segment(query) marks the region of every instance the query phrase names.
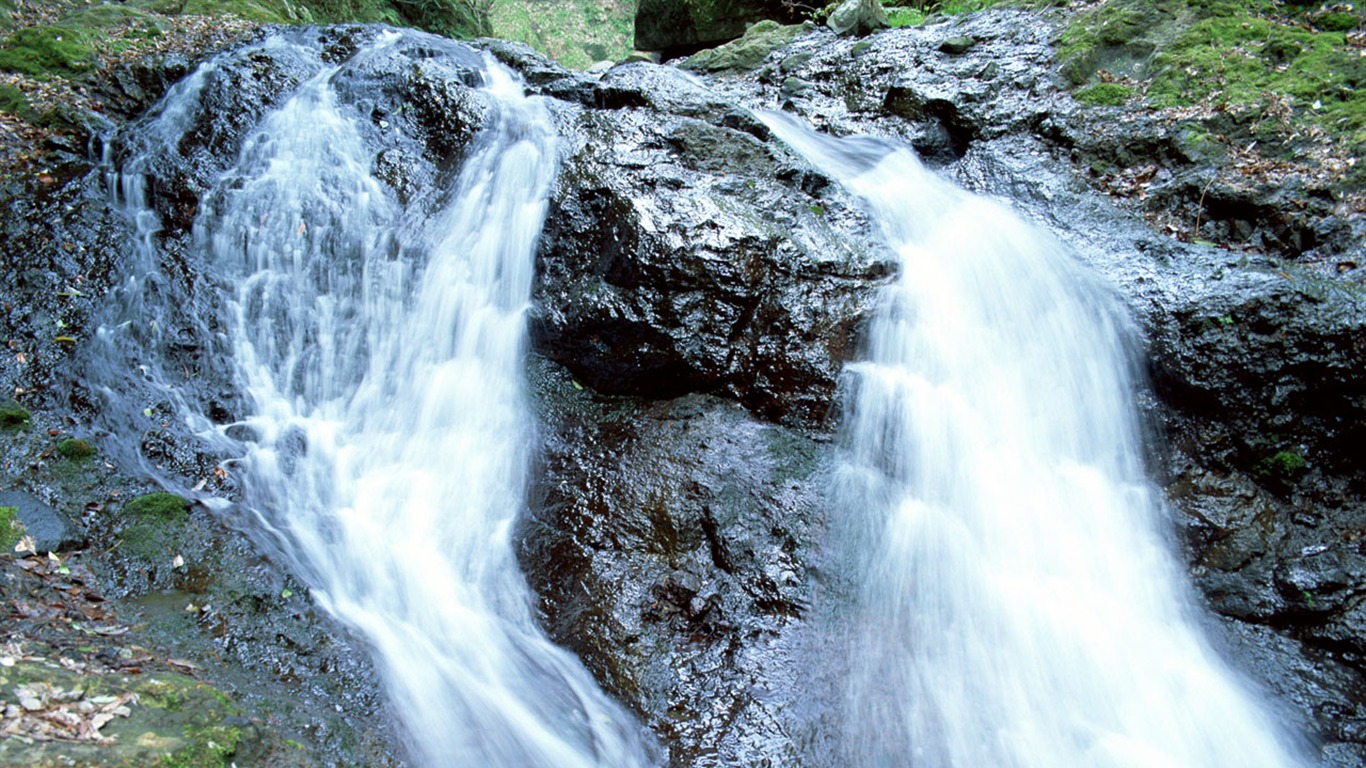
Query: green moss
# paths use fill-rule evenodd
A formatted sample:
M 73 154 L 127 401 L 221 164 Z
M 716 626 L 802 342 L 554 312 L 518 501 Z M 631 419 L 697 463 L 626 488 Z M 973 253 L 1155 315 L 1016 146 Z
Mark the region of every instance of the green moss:
M 1254 107 L 1266 103 L 1269 95 L 1288 99 L 1294 118 L 1317 124 L 1333 133 L 1361 142 L 1366 136 L 1366 59 L 1347 46 L 1341 32 L 1314 32 L 1303 27 L 1246 16 L 1201 20 L 1154 60 L 1158 67 L 1147 93 L 1150 103 L 1159 107 L 1179 107 L 1202 101 L 1225 107 Z
M 0 552 L 13 552 L 16 545 L 25 532 L 23 524 L 18 515 L 18 507 L 8 506 L 10 507 L 0 507 Z
M 1066 0 L 882 0 L 891 27 L 902 27 L 919 26 L 938 17 L 962 15 L 995 7 L 1016 7 L 1039 8 L 1062 4 Z
M 285 24 L 302 20 L 287 12 L 284 4 L 267 0 L 186 0 L 181 9 L 181 13 L 197 15 L 233 15 L 244 19 L 269 23 L 278 23 Z
M 1271 456 L 1260 460 L 1254 467 L 1254 472 L 1262 476 L 1282 480 L 1288 480 L 1293 479 L 1307 469 L 1307 461 L 1298 454 L 1288 451 L 1281 451 Z
M 36 26 L 17 30 L 0 45 L 0 70 L 40 77 L 74 77 L 90 70 L 98 63 L 94 43 L 95 36 L 89 30 L 59 26 Z
M 124 507 L 125 514 L 147 521 L 174 523 L 182 523 L 187 519 L 188 500 L 175 494 L 160 492 L 140 496 L 128 502 Z
M 198 728 L 187 726 L 183 732 L 188 745 L 177 751 L 158 760 L 155 764 L 155 768 L 225 768 L 235 753 L 241 738 L 240 729 L 233 727 L 212 726 Z
M 137 687 L 139 702 L 145 706 L 172 712 L 179 711 L 186 699 L 181 685 L 170 681 L 152 678 Z
M 35 118 L 36 114 L 24 93 L 16 87 L 7 83 L 0 83 L 0 112 L 8 113 L 29 121 Z
M 103 29 L 121 27 L 131 27 L 161 31 L 161 21 L 147 10 L 128 3 L 120 3 L 114 4 L 102 3 L 97 5 L 93 5 L 62 19 L 62 25 L 71 28 L 81 29 L 88 28 Z
M 1133 88 L 1114 83 L 1100 83 L 1075 91 L 1074 96 L 1077 101 L 1092 106 L 1106 106 L 1113 107 L 1122 106 L 1133 94 Z
M 1318 11 L 1278 4 L 1271 0 L 1110 0 L 1075 16 L 1060 38 L 1058 54 L 1063 74 L 1076 86 L 1094 85 L 1100 69 L 1149 81 L 1144 94 L 1150 105 L 1160 108 L 1195 105 L 1262 111 L 1272 104 L 1288 105 L 1292 122 L 1316 124 L 1336 136 L 1355 143 L 1366 141 L 1366 58 L 1347 45 L 1342 29 L 1348 21 L 1313 15 Z M 1318 30 L 1309 23 L 1318 18 Z
M 1353 31 L 1363 26 L 1363 17 L 1354 13 L 1330 11 L 1314 18 L 1313 23 L 1318 29 L 1326 31 L 1345 32 Z
M 182 497 L 168 493 L 153 493 L 136 498 L 126 504 L 123 513 L 133 521 L 120 537 L 120 544 L 124 551 L 139 558 L 152 561 L 164 559 L 173 554 L 180 544 L 184 526 L 188 519 L 188 501 Z
M 0 429 L 9 430 L 16 430 L 30 425 L 31 417 L 28 411 L 13 401 L 0 401 Z
M 899 6 L 886 9 L 890 27 L 910 27 L 922 25 L 927 17 L 927 13 L 919 8 Z
M 84 439 L 74 438 L 69 438 L 59 442 L 56 448 L 57 454 L 69 460 L 80 461 L 92 458 L 97 455 L 97 450 L 94 445 Z

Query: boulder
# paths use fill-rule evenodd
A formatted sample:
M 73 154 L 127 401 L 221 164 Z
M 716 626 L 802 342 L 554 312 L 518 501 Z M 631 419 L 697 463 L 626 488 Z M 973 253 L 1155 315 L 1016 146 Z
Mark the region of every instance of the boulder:
M 889 26 L 888 17 L 879 0 L 844 0 L 827 18 L 827 26 L 836 33 L 842 35 L 865 35 Z
M 539 248 L 532 328 L 535 349 L 567 367 L 584 384 L 605 393 L 663 397 L 702 392 L 730 396 L 766 419 L 817 426 L 827 419 L 843 362 L 856 354 L 860 323 L 895 263 L 851 198 L 768 136 L 766 128 L 745 111 L 718 98 L 672 68 L 635 64 L 616 67 L 599 80 L 590 101 L 624 108 L 565 110 L 571 150 L 562 169 Z
M 670 56 L 691 52 L 741 37 L 750 25 L 763 20 L 775 20 L 784 24 L 798 23 L 813 10 L 800 3 L 786 3 L 775 0 L 640 0 L 635 17 L 634 45 L 637 49 L 662 52 Z
M 774 21 L 764 20 L 751 25 L 741 38 L 714 48 L 701 51 L 685 60 L 680 66 L 693 71 L 716 72 L 750 70 L 759 66 L 770 53 L 786 45 L 799 34 L 812 28 L 810 22 L 783 26 Z

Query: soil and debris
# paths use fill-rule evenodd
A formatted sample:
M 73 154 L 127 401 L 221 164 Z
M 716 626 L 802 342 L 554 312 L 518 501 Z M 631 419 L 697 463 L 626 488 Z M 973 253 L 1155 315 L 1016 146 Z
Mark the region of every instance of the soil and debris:
M 139 630 L 118 617 L 97 586 L 99 580 L 81 560 L 82 554 L 35 553 L 30 537 L 23 537 L 14 551 L 0 554 L 0 598 L 9 640 L 0 645 L 0 764 L 47 765 L 81 765 L 216 766 L 238 751 L 245 734 L 260 739 L 254 724 L 225 695 L 198 678 L 199 666 L 142 645 Z

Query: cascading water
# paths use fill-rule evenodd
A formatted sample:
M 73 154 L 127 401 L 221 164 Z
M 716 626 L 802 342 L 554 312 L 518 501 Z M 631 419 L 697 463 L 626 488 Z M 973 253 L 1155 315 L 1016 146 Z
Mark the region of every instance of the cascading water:
M 1195 768 L 1296 765 L 1295 752 L 1248 691 L 1212 652 L 1195 627 L 1176 564 L 1159 530 L 1163 508 L 1143 476 L 1132 372 L 1134 360 L 1122 314 L 1057 245 L 998 205 L 958 190 L 926 170 L 909 151 L 874 140 L 822 138 L 783 114 L 763 117 L 782 139 L 865 200 L 889 243 L 901 256 L 902 278 L 889 288 L 869 332 L 867 359 L 852 366 L 846 428 L 847 459 L 838 475 L 835 513 L 858 520 L 844 546 L 858 554 L 861 603 L 849 623 L 852 671 L 846 708 L 846 761 L 852 765 L 974 768 L 1120 766 Z
M 483 63 L 491 115 L 433 218 L 407 210 L 370 173 L 372 157 L 357 126 L 370 116 L 339 98 L 336 85 L 347 67 L 400 38 L 391 32 L 344 64 L 322 67 L 247 136 L 237 162 L 202 199 L 193 241 L 204 285 L 217 291 L 222 341 L 252 414 L 244 423 L 256 437 L 239 447 L 200 413 L 181 413 L 187 424 L 246 454 L 233 467 L 242 478 L 243 502 L 326 609 L 355 630 L 371 648 L 419 763 L 434 766 L 639 766 L 656 762 L 633 719 L 603 694 L 575 658 L 548 642 L 534 622 L 527 588 L 517 568 L 510 535 L 525 495 L 533 426 L 521 381 L 534 253 L 556 167 L 554 131 L 545 109 L 492 60 Z M 157 227 L 137 177 L 146 166 L 136 158 L 125 165 L 123 188 L 147 252 Z M 188 128 L 182 107 L 170 103 L 155 124 L 170 145 Z M 197 99 L 194 79 L 171 98 Z M 135 283 L 122 291 L 128 298 L 143 293 Z M 453 45 L 423 38 L 427 49 Z

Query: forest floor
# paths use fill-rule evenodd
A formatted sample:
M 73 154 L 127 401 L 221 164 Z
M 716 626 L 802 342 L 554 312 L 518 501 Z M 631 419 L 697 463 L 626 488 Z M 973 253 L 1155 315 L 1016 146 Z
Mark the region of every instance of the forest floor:
M 177 53 L 192 61 L 233 44 L 261 25 L 238 17 L 159 13 L 131 8 L 106 16 L 91 14 L 91 9 L 102 7 L 85 0 L 0 0 L 2 28 L 8 27 L 0 46 L 18 53 L 0 61 L 0 177 L 10 180 L 14 174 L 33 174 L 41 180 L 47 175 L 48 153 L 55 149 L 68 149 L 70 137 L 84 133 L 88 127 L 83 122 L 110 109 L 95 87 L 121 66 L 143 59 Z

